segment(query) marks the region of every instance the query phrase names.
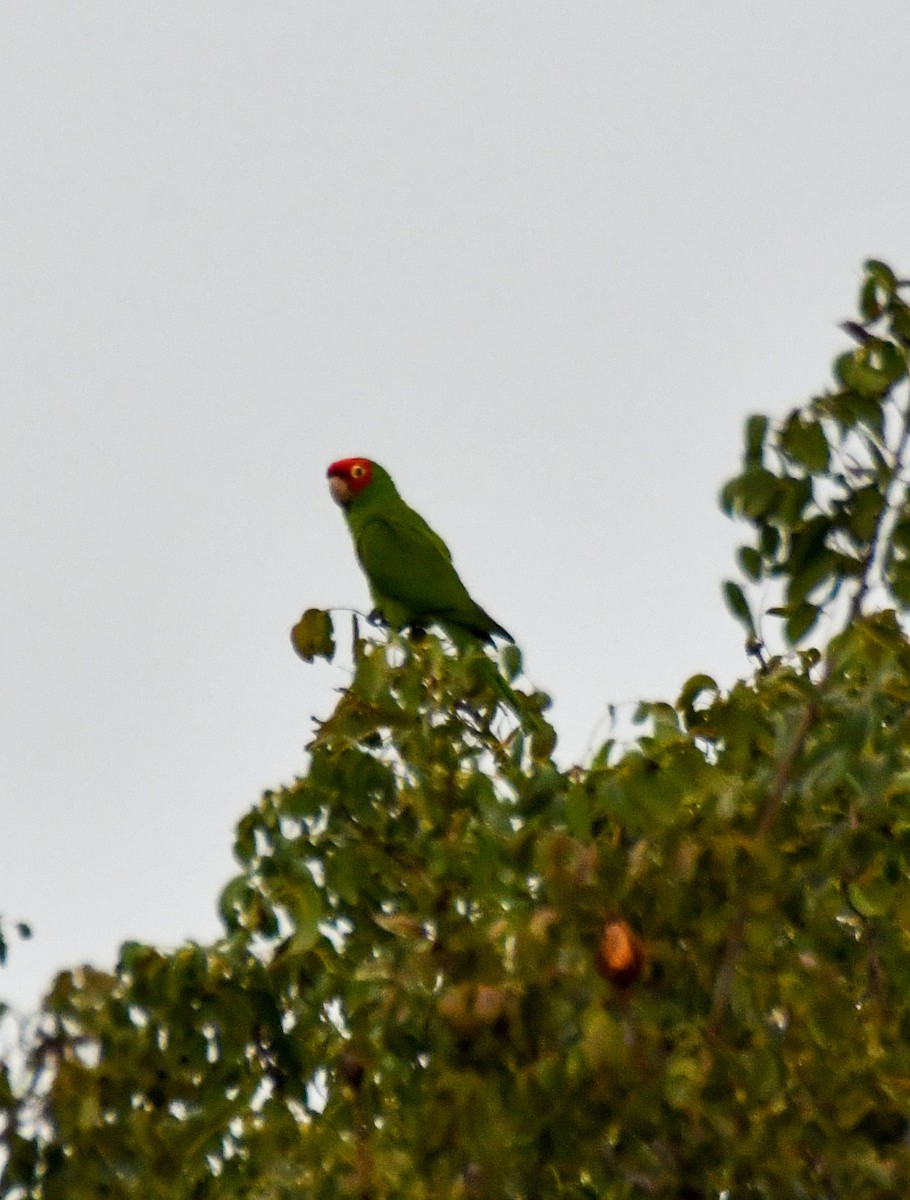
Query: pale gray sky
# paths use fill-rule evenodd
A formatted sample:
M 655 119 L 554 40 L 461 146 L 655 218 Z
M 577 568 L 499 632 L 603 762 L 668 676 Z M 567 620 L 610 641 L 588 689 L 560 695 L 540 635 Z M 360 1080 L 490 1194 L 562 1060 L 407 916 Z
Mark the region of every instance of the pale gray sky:
M 719 600 L 736 535 L 716 510 L 717 488 L 738 466 L 742 418 L 752 410 L 780 413 L 822 387 L 866 256 L 877 255 L 910 272 L 910 162 L 904 145 L 910 10 L 905 3 L 490 3 L 30 3 L 0 7 L 0 371 L 3 383 L 0 514 L 0 912 L 33 923 L 35 940 L 13 948 L 0 996 L 30 1005 L 57 968 L 87 960 L 110 966 L 125 937 L 163 943 L 216 936 L 215 898 L 230 874 L 232 826 L 263 790 L 302 772 L 311 714 L 327 714 L 346 675 L 339 667 L 304 667 L 289 650 L 288 630 L 304 607 L 369 605 L 341 517 L 325 487 L 327 462 L 357 453 L 377 458 L 451 546 L 469 589 L 521 641 L 531 679 L 554 694 L 564 762 L 582 757 L 609 704 L 675 696 L 688 674 L 705 669 L 728 682 L 747 669 L 740 633 Z

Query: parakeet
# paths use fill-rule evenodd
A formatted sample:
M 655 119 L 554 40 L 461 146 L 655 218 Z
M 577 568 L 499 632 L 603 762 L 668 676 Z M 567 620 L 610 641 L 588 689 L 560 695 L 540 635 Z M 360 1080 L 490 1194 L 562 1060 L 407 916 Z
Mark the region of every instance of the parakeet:
M 460 645 L 465 645 L 465 633 L 490 644 L 494 633 L 514 642 L 513 637 L 472 599 L 454 568 L 448 548 L 426 521 L 403 501 L 387 471 L 367 458 L 356 457 L 335 461 L 327 471 L 332 497 L 343 509 L 376 609 L 393 629 L 437 623 Z

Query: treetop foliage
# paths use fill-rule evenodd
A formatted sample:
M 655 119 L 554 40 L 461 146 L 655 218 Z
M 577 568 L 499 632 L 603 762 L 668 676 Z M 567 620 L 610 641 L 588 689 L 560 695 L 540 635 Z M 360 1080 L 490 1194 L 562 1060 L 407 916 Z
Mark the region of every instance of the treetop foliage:
M 686 681 L 674 703 L 642 703 L 633 744 L 606 741 L 586 767 L 559 768 L 546 695 L 521 689 L 521 654 L 510 646 L 496 663 L 482 649 L 460 654 L 431 633 L 417 640 L 354 630 L 352 682 L 312 739 L 303 775 L 265 795 L 236 827 L 237 874 L 219 898 L 224 934 L 213 946 L 187 944 L 171 952 L 129 942 L 112 973 L 84 967 L 60 973 L 36 1019 L 27 1068 L 0 1073 L 4 1200 L 350 1197 L 363 1200 L 687 1197 L 877 1197 L 910 1192 L 910 647 L 901 620 L 910 599 L 910 516 L 906 461 L 910 419 L 910 315 L 903 284 L 883 262 L 868 263 L 832 388 L 779 420 L 749 418 L 741 472 L 722 489 L 721 506 L 748 531 L 724 595 L 746 634 L 751 671 L 727 691 L 705 674 Z M 330 614 L 311 609 L 294 629 L 294 647 L 305 660 L 336 654 Z M 808 643 L 821 616 L 834 628 L 826 645 Z

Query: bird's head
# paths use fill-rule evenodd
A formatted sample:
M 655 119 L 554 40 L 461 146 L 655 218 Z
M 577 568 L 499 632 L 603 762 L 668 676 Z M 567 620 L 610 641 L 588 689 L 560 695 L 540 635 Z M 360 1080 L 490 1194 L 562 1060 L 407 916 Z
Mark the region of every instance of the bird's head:
M 377 469 L 372 461 L 363 457 L 354 457 L 336 461 L 329 466 L 327 473 L 331 494 L 336 503 L 344 507 L 349 504 L 371 484 Z

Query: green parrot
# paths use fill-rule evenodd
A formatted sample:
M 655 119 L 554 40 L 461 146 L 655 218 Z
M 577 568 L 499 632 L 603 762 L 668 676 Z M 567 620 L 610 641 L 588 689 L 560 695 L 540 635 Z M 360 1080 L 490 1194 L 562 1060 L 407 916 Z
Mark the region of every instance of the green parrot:
M 376 610 L 394 630 L 433 623 L 439 624 L 462 649 L 475 639 L 492 644 L 494 633 L 514 642 L 513 637 L 472 599 L 454 568 L 448 547 L 420 515 L 408 506 L 400 496 L 391 477 L 381 466 L 364 457 L 354 457 L 333 462 L 327 473 L 332 497 L 343 509 L 354 543 L 357 557 L 366 576 Z

